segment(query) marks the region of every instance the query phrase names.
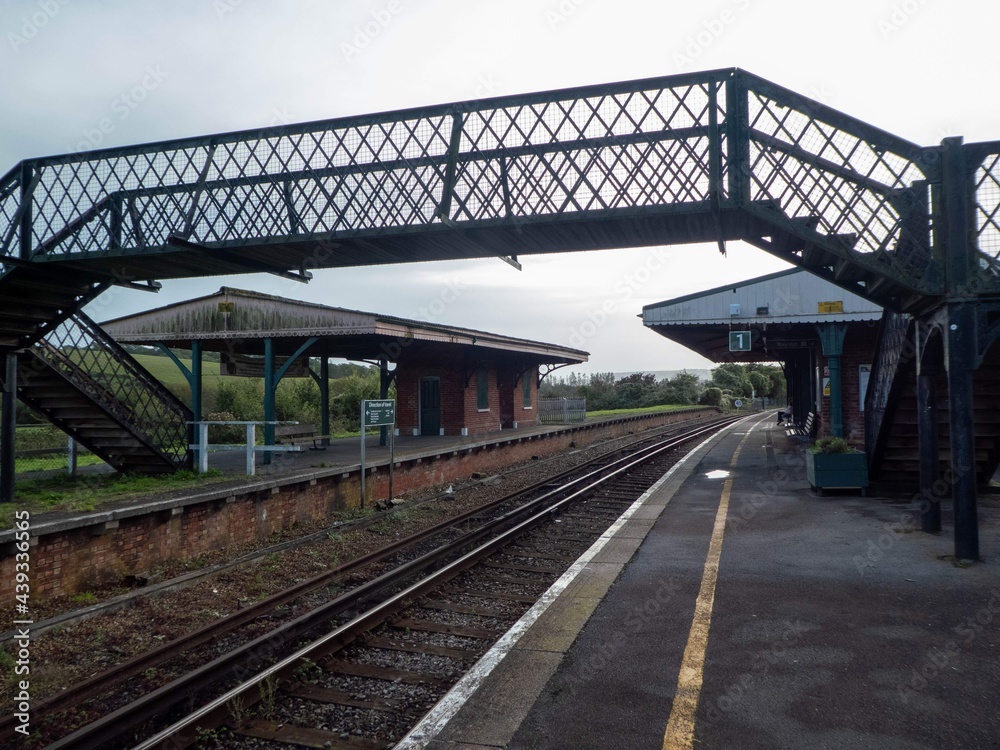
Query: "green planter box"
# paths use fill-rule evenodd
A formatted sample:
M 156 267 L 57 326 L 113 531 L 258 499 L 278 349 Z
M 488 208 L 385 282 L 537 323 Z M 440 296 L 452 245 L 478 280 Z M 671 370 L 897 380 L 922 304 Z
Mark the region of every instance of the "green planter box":
M 818 490 L 829 489 L 858 488 L 863 496 L 868 485 L 867 464 L 867 456 L 864 452 L 841 453 L 816 453 L 806 450 L 807 478 L 810 484 Z

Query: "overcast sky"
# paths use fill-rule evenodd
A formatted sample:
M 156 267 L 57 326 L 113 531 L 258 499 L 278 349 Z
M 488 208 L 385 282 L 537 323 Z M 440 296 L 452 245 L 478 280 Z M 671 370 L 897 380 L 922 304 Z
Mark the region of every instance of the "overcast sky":
M 740 67 L 921 144 L 936 144 L 945 136 L 962 135 L 969 141 L 1000 139 L 999 55 L 1000 3 L 932 0 L 849 0 L 831 4 L 784 0 L 720 0 L 716 2 L 642 2 L 626 0 L 146 0 L 4 0 L 0 17 L 0 173 L 27 157 L 479 98 L 733 66 Z M 643 305 L 786 268 L 784 262 L 748 246 L 731 242 L 726 258 L 712 244 L 522 257 L 521 273 L 497 259 L 319 271 L 308 286 L 266 275 L 167 281 L 158 296 L 115 288 L 87 309 L 99 321 L 216 290 L 222 283 L 334 305 L 426 319 L 433 308 L 438 321 L 582 348 L 592 353 L 584 372 L 709 368 L 703 358 L 643 328 L 637 316 Z M 616 311 L 597 327 L 586 324 L 608 299 Z

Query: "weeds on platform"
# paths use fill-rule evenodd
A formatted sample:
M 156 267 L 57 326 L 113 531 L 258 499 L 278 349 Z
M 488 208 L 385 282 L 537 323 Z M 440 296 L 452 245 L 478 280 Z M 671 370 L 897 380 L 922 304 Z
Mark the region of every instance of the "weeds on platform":
M 16 488 L 16 502 L 7 507 L 0 508 L 0 528 L 12 528 L 15 510 L 29 510 L 32 514 L 56 511 L 81 512 L 93 511 L 103 504 L 129 499 L 141 495 L 158 493 L 217 482 L 228 477 L 215 469 L 202 474 L 191 471 L 180 471 L 170 474 L 147 476 L 124 474 L 92 474 L 75 477 L 56 476 L 18 482 Z

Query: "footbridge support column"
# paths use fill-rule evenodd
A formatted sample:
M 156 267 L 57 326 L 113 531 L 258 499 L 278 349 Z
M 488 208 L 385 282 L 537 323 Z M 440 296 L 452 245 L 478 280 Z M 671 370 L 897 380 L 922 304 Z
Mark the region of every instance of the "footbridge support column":
M 16 397 L 18 356 L 16 352 L 7 352 L 3 357 L 2 401 L 0 401 L 0 503 L 10 503 L 15 501 Z
M 830 376 L 830 430 L 833 437 L 843 437 L 842 394 L 841 359 L 847 328 L 845 324 L 830 323 L 817 326 L 819 333 L 823 354 L 827 359 Z
M 947 283 L 946 365 L 948 386 L 952 496 L 954 504 L 955 554 L 957 559 L 978 560 L 979 556 L 972 373 L 976 369 L 978 345 L 976 319 L 977 302 L 971 285 L 976 257 L 976 247 L 971 228 L 970 205 L 974 190 L 968 169 L 962 137 L 943 139 L 941 149 L 941 167 L 944 261 Z
M 954 503 L 955 555 L 959 560 L 979 560 L 979 547 L 975 451 L 972 373 L 975 368 L 976 339 L 975 326 L 975 306 L 967 302 L 948 305 L 948 375 L 952 494 Z

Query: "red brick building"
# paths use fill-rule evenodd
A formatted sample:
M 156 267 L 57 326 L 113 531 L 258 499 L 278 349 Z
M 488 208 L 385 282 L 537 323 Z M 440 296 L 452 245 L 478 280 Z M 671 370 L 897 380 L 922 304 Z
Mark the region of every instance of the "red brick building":
M 397 395 L 397 429 L 404 435 L 477 435 L 536 423 L 539 370 L 587 361 L 588 352 L 487 332 L 334 307 L 224 287 L 216 293 L 101 324 L 120 343 L 151 345 L 192 352 L 192 363 L 206 351 L 220 352 L 224 365 L 244 374 L 272 374 L 270 383 L 265 376 L 265 406 L 282 376 L 308 376 L 308 361 L 320 360 L 320 373 L 313 373 L 328 405 L 327 378 L 322 374 L 331 358 L 380 363 L 384 393 L 394 379 Z M 201 387 L 199 378 L 189 378 L 195 388 Z
M 436 354 L 428 354 L 400 359 L 396 377 L 397 400 L 397 424 L 400 432 L 416 435 L 449 434 L 472 435 L 537 424 L 538 363 L 498 351 L 456 347 Z

